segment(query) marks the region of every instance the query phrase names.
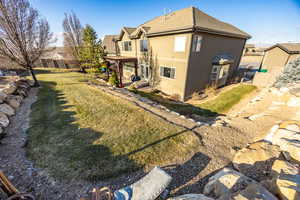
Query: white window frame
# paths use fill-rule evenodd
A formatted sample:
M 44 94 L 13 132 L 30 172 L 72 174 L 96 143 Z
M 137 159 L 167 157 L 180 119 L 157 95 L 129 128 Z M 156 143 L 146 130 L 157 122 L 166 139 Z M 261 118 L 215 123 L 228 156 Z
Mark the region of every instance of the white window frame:
M 172 80 L 175 80 L 176 78 L 176 67 L 172 67 L 163 65 L 160 66 L 160 72 L 159 70 L 160 77 Z M 161 73 L 161 69 L 163 68 L 167 68 L 174 69 L 174 77 L 173 78 L 171 77 L 167 77 L 162 74 Z
M 193 35 L 193 40 L 192 45 L 193 43 L 192 48 L 192 52 L 199 52 L 201 51 L 202 41 L 203 37 L 200 35 Z
M 174 51 L 177 52 L 185 52 L 186 46 L 186 36 L 175 36 L 174 41 Z

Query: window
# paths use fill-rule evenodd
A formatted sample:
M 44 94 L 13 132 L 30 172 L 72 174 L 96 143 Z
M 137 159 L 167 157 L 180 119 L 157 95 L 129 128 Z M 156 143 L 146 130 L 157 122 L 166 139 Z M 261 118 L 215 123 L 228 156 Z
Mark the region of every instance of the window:
M 175 77 L 175 68 L 165 67 L 160 67 L 160 76 L 168 78 L 170 78 L 174 79 Z
M 122 44 L 122 50 L 125 51 L 131 51 L 132 50 L 131 41 L 124 41 Z
M 140 51 L 143 52 L 147 52 L 148 50 L 148 41 L 146 40 L 140 40 Z
M 193 38 L 193 42 L 192 51 L 195 52 L 200 52 L 202 40 L 202 36 L 196 35 L 194 35 Z
M 224 78 L 228 76 L 229 70 L 230 65 L 228 64 L 226 65 L 221 66 L 221 68 L 219 74 L 219 79 Z
M 177 52 L 184 52 L 185 50 L 185 45 L 186 37 L 184 36 L 178 36 L 180 37 L 175 37 L 174 51 Z

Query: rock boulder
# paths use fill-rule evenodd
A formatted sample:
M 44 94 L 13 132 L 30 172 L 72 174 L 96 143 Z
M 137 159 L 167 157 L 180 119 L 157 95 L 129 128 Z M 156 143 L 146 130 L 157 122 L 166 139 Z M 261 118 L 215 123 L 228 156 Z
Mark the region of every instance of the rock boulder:
M 17 108 L 20 106 L 23 99 L 23 97 L 19 95 L 9 95 L 6 99 L 6 101 L 11 107 L 16 109 Z
M 252 183 L 256 182 L 255 181 L 232 169 L 228 168 L 224 168 L 216 174 L 214 176 L 210 177 L 208 183 L 205 185 L 204 190 L 204 194 L 206 195 L 213 196 L 217 198 L 223 195 L 228 195 L 230 194 L 238 191 L 245 188 L 248 184 Z
M 3 103 L 6 98 L 7 98 L 7 94 L 2 91 L 0 91 L 0 103 Z
M 214 199 L 204 196 L 206 195 L 198 194 L 188 194 L 180 196 L 171 198 L 167 199 L 169 200 L 212 200 Z
M 0 112 L 0 127 L 4 127 L 4 128 L 8 126 L 9 124 L 9 119 L 8 118 L 4 113 Z
M 278 158 L 280 154 L 280 150 L 279 146 L 273 145 L 267 142 L 262 141 L 258 141 L 258 142 L 253 143 L 246 147 L 238 151 L 234 157 L 233 162 L 234 167 L 247 176 L 259 181 L 264 179 L 270 173 L 273 162 Z
M 298 168 L 292 164 L 286 161 L 278 160 L 276 160 L 273 165 L 272 168 L 272 175 L 278 191 L 278 194 L 282 200 L 289 200 L 291 199 L 296 200 L 300 200 L 300 193 L 295 190 L 295 188 L 299 188 L 297 189 L 300 190 L 300 173 Z M 294 181 L 298 179 L 298 183 Z
M 1 112 L 9 116 L 11 116 L 15 114 L 15 112 L 13 108 L 7 104 L 5 103 L 1 104 L 0 105 L 0 112 Z
M 228 196 L 223 196 L 218 200 L 277 200 L 277 198 L 271 193 L 269 191 L 259 184 L 249 184 L 246 188 L 246 189 L 240 191 Z
M 280 125 L 279 129 L 275 132 L 270 140 L 273 144 L 278 145 L 282 151 L 286 152 L 291 158 L 300 162 L 300 131 L 299 126 L 300 128 L 300 123 L 297 121 L 286 121 Z

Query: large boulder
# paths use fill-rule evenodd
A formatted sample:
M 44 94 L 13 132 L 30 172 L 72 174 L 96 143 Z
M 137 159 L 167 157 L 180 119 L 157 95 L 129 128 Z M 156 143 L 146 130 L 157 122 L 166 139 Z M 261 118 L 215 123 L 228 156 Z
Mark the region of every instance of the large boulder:
M 6 98 L 7 98 L 7 94 L 2 91 L 0 91 L 0 103 L 3 103 Z
M 228 195 L 230 194 L 238 191 L 245 188 L 248 184 L 256 182 L 253 179 L 249 178 L 242 174 L 232 169 L 228 168 L 224 168 L 216 174 L 214 176 L 210 177 L 208 182 L 205 186 L 204 189 L 204 194 L 206 195 L 213 196 L 217 198 L 221 196 L 226 194 Z
M 20 106 L 23 99 L 23 97 L 19 95 L 9 95 L 6 99 L 6 101 L 11 107 L 16 109 L 17 108 Z
M 5 85 L 7 86 L 1 89 L 2 91 L 3 92 L 8 95 L 13 94 L 16 90 L 17 88 L 15 84 L 11 83 L 7 85 Z
M 272 135 L 269 140 L 274 144 L 279 146 L 281 150 L 288 154 L 291 158 L 300 162 L 300 123 L 297 121 L 286 121 L 280 125 L 278 130 Z
M 200 194 L 187 194 L 180 196 L 167 199 L 169 200 L 212 200 L 214 199 L 204 196 L 206 195 Z
M 230 195 L 223 195 L 223 196 L 218 199 L 220 200 L 277 200 L 277 198 L 271 193 L 269 191 L 259 184 L 255 183 L 256 184 L 249 184 L 245 189 Z
M 284 200 L 289 200 L 291 199 L 296 200 L 300 200 L 300 195 L 299 191 L 298 193 L 296 189 L 297 187 L 300 192 L 300 173 L 298 168 L 292 164 L 286 161 L 278 160 L 276 160 L 273 165 L 272 168 L 272 174 L 274 178 L 274 183 L 275 181 L 278 192 L 279 197 Z M 294 181 L 298 179 L 298 183 Z
M 15 91 L 16 94 L 21 96 L 25 98 L 26 96 L 27 98 L 28 94 L 27 89 L 22 88 L 18 88 L 16 92 Z
M 0 112 L 1 112 L 9 116 L 11 116 L 15 114 L 15 112 L 13 108 L 7 104 L 5 103 L 1 104 L 0 105 Z
M 278 158 L 280 154 L 280 150 L 279 146 L 276 146 L 264 141 L 259 141 L 254 143 L 253 143 L 246 147 L 238 151 L 234 157 L 233 162 L 234 167 L 247 176 L 259 181 L 264 180 L 271 170 L 272 165 L 274 161 Z
M 4 113 L 0 112 L 0 127 L 4 127 L 4 128 L 8 126 L 9 124 L 9 119 L 8 118 Z

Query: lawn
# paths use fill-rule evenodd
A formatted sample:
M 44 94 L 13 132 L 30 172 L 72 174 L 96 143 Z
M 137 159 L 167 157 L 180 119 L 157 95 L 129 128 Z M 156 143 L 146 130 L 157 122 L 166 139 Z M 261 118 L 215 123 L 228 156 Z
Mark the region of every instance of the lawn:
M 54 177 L 67 180 L 78 178 L 94 181 L 96 180 L 118 176 L 123 173 L 131 172 L 138 169 L 159 165 L 168 164 L 179 159 L 186 159 L 195 152 L 199 143 L 198 138 L 191 132 L 167 122 L 145 111 L 131 103 L 119 98 L 108 95 L 98 89 L 86 84 L 86 75 L 74 72 L 47 70 L 40 70 L 37 76 L 43 86 L 39 89 L 37 102 L 33 104 L 30 121 L 30 127 L 28 131 L 28 139 L 27 152 L 29 157 L 39 167 L 47 169 Z
M 217 96 L 211 100 L 207 101 L 204 103 L 195 105 L 189 104 L 177 104 L 170 100 L 166 99 L 154 92 L 152 93 L 147 93 L 142 91 L 136 90 L 131 91 L 139 94 L 144 97 L 146 97 L 163 105 L 172 110 L 184 115 L 196 114 L 204 116 L 215 116 L 219 114 L 223 114 L 228 111 L 242 99 L 247 95 L 256 90 L 256 86 L 245 84 L 241 84 L 231 89 L 223 92 L 222 92 Z

